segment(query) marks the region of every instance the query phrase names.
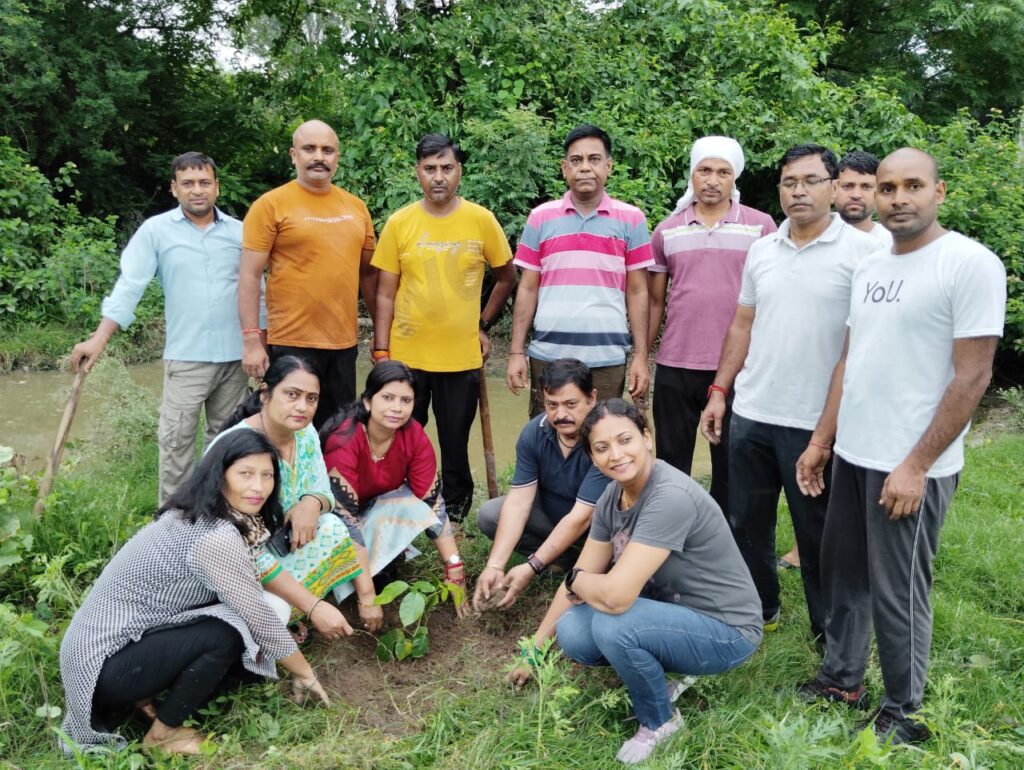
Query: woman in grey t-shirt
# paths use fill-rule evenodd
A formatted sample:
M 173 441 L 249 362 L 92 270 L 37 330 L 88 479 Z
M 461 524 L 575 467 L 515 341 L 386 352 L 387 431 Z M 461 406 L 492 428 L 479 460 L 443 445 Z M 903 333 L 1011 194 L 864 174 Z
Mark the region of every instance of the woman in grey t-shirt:
M 590 533 L 580 557 L 557 594 L 535 637 L 538 645 L 557 632 L 557 640 L 567 655 L 586 665 L 611 665 L 626 684 L 640 725 L 636 735 L 622 745 L 617 758 L 626 763 L 640 762 L 683 724 L 672 703 L 684 686 L 665 679 L 665 671 L 692 675 L 719 673 L 736 667 L 752 655 L 763 637 L 759 596 L 719 508 L 706 491 L 686 475 L 652 456 L 652 439 L 642 412 L 619 398 L 599 403 L 583 424 L 580 436 L 595 465 L 612 480 L 596 505 Z M 529 674 L 518 668 L 512 678 L 522 681 Z

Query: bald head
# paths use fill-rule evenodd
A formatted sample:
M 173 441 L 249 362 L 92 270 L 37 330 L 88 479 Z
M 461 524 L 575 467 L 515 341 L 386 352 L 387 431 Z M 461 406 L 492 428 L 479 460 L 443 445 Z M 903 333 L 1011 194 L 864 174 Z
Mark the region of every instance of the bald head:
M 893 234 L 895 254 L 907 253 L 921 248 L 946 232 L 937 221 L 938 207 L 945 200 L 946 184 L 939 179 L 937 163 L 929 153 L 908 147 L 899 149 L 885 157 L 878 167 L 875 199 L 880 222 Z
M 299 125 L 295 130 L 292 137 L 293 147 L 298 147 L 302 141 L 306 140 L 311 136 L 319 137 L 324 136 L 333 138 L 334 144 L 338 145 L 338 139 L 336 134 L 329 124 L 321 120 L 314 119 L 305 122 Z
M 295 130 L 290 155 L 296 170 L 298 183 L 304 188 L 314 191 L 325 191 L 331 186 L 338 164 L 339 143 L 337 135 L 327 123 L 319 120 L 311 120 L 303 123 Z
M 930 154 L 920 149 L 909 147 L 905 147 L 896 150 L 885 157 L 879 165 L 878 174 L 880 178 L 885 164 L 897 164 L 903 167 L 911 166 L 916 168 L 922 173 L 927 173 L 933 182 L 939 182 L 939 170 L 935 158 Z

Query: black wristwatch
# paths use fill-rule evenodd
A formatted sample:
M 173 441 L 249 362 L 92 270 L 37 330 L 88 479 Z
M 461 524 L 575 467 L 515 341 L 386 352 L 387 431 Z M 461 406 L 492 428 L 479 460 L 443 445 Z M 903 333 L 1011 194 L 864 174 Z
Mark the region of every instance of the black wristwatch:
M 487 321 L 481 318 L 479 322 L 479 328 L 485 333 L 489 332 L 492 327 L 494 323 L 494 320 Z
M 573 590 L 573 585 L 576 578 L 583 570 L 574 566 L 566 577 L 564 582 L 567 592 L 573 596 L 577 596 Z

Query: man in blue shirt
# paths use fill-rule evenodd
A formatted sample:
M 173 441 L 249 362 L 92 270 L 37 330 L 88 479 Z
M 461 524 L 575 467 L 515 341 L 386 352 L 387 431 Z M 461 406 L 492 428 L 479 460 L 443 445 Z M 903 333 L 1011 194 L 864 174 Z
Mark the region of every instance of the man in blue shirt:
M 237 308 L 237 289 L 242 223 L 215 208 L 219 187 L 214 160 L 197 152 L 187 152 L 172 161 L 171 193 L 181 205 L 145 221 L 122 252 L 120 275 L 110 295 L 102 303 L 102 320 L 91 337 L 72 348 L 71 368 L 90 370 L 113 334 L 134 322 L 134 310 L 154 275 L 161 283 L 165 296 L 166 339 L 163 394 L 158 431 L 159 457 L 159 497 L 161 504 L 190 475 L 196 454 L 196 435 L 201 410 L 206 409 L 206 441 L 215 435 L 221 424 L 246 395 L 247 378 L 241 368 L 242 346 Z
M 490 500 L 478 511 L 478 524 L 482 533 L 494 541 L 486 566 L 477 581 L 474 602 L 478 609 L 503 589 L 506 593 L 497 606 L 508 607 L 533 578 L 554 563 L 564 569 L 572 566 L 590 526 L 595 504 L 610 481 L 592 463 L 579 439 L 579 428 L 596 403 L 598 392 L 594 389 L 592 371 L 579 360 L 566 358 L 550 362 L 541 374 L 539 383 L 543 396 L 544 413 L 530 420 L 520 434 L 516 449 L 516 467 L 508 495 Z M 527 562 L 505 572 L 505 566 L 514 549 L 527 557 Z

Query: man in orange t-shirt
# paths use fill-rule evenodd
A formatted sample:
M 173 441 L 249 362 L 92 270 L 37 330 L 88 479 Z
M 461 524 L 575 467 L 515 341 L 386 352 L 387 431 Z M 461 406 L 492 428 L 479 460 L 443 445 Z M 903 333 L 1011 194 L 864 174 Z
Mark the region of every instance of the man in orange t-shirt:
M 313 423 L 318 427 L 343 406 L 355 399 L 358 301 L 360 290 L 372 318 L 374 310 L 377 270 L 369 265 L 375 248 L 374 226 L 366 206 L 359 198 L 331 183 L 338 166 L 338 137 L 330 126 L 318 119 L 302 123 L 294 133 L 290 154 L 298 178 L 263 195 L 254 203 L 244 220 L 238 298 L 243 340 L 243 370 L 252 377 L 262 377 L 271 360 L 286 354 L 299 355 L 310 361 L 320 377 L 320 403 Z M 266 293 L 269 349 L 264 347 L 258 326 L 259 279 L 269 265 Z

